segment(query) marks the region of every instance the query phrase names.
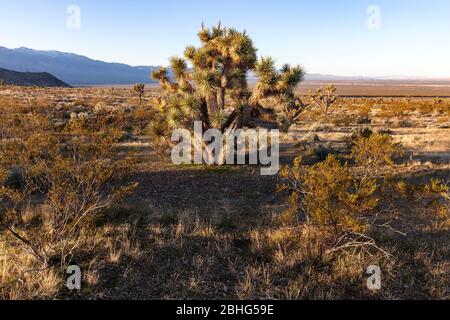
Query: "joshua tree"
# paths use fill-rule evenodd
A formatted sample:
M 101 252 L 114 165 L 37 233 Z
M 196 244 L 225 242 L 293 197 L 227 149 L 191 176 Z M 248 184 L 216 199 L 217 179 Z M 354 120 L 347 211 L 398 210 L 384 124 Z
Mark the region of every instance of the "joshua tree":
M 201 43 L 201 47 L 188 46 L 184 53 L 184 58 L 174 57 L 170 59 L 170 69 L 173 74 L 169 75 L 169 68 L 162 68 L 153 72 L 152 77 L 159 81 L 164 93 L 160 99 L 161 121 L 154 125 L 155 132 L 161 135 L 169 129 L 176 127 L 183 127 L 192 128 L 192 120 L 201 120 L 204 128 L 216 128 L 221 130 L 260 126 L 265 124 L 259 117 L 266 109 L 262 107 L 263 101 L 273 101 L 287 109 L 296 108 L 295 97 L 293 91 L 297 84 L 302 81 L 304 73 L 302 68 L 285 65 L 282 70 L 278 71 L 272 58 L 263 58 L 258 61 L 255 48 L 251 39 L 245 32 L 240 32 L 235 29 L 222 27 L 220 23 L 215 27 L 207 28 L 203 25 L 198 35 Z M 249 87 L 247 81 L 247 73 L 252 70 L 258 77 L 258 84 L 253 88 Z M 192 67 L 188 69 L 188 61 Z
M 309 99 L 310 99 L 311 103 L 319 107 L 322 111 L 325 116 L 328 116 L 329 110 L 329 109 L 337 100 L 337 96 L 335 95 L 336 89 L 333 85 L 327 85 L 329 86 L 319 88 L 314 94 L 310 91 L 308 95 Z
M 141 106 L 142 102 L 142 97 L 144 93 L 145 89 L 145 85 L 141 83 L 139 83 L 134 85 L 133 90 L 138 94 L 139 98 L 139 103 Z

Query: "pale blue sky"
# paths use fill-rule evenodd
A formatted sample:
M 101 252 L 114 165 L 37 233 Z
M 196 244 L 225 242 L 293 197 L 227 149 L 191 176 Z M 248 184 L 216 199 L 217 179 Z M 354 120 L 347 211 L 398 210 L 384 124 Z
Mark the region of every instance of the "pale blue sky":
M 224 25 L 246 29 L 253 38 L 260 55 L 272 55 L 280 64 L 286 62 L 303 65 L 308 72 L 344 75 L 384 76 L 389 75 L 421 76 L 450 78 L 450 0 L 238 0 L 213 1 L 201 0 L 70 0 L 0 0 L 0 46 L 12 48 L 23 46 L 39 49 L 72 52 L 107 61 L 120 62 L 136 65 L 155 65 L 166 64 L 168 57 L 182 52 L 186 44 L 197 44 L 196 34 L 203 20 L 208 26 L 221 20 Z M 81 30 L 69 30 L 66 25 L 68 5 L 79 5 L 81 12 Z M 371 5 L 377 5 L 381 10 L 381 30 L 370 30 L 367 26 L 367 8 Z

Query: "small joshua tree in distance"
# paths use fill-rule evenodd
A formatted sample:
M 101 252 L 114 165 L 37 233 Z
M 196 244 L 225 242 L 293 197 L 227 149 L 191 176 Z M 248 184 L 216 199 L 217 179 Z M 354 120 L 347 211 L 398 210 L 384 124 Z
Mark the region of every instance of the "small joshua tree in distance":
M 312 93 L 311 90 L 308 94 L 309 100 L 310 100 L 312 104 L 318 106 L 322 111 L 325 116 L 328 116 L 329 110 L 332 105 L 337 101 L 336 88 L 331 84 L 330 84 L 325 87 L 320 87 L 322 88 L 317 89 L 316 93 Z
M 145 89 L 145 85 L 141 83 L 139 83 L 134 85 L 133 90 L 138 94 L 139 98 L 139 103 L 141 106 L 142 102 L 142 97 L 144 93 Z

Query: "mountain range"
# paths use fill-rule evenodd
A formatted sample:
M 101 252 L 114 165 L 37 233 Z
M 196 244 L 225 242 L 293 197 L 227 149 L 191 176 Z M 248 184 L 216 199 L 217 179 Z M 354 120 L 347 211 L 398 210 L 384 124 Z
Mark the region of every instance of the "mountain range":
M 71 53 L 67 53 L 56 51 L 45 51 L 35 50 L 23 47 L 15 49 L 9 49 L 4 47 L 0 47 L 0 68 L 12 70 L 20 72 L 48 72 L 64 82 L 73 85 L 101 85 L 124 84 L 132 84 L 140 82 L 148 84 L 153 82 L 150 78 L 151 71 L 158 67 L 146 66 L 140 66 L 134 67 L 126 64 L 116 63 L 109 63 L 91 59 L 87 57 Z
M 31 49 L 23 47 L 15 49 L 10 49 L 0 46 L 0 68 L 22 72 L 31 72 L 36 73 L 46 72 L 51 74 L 64 82 L 73 86 L 110 85 L 126 85 L 138 83 L 150 84 L 156 82 L 150 79 L 150 75 L 153 70 L 159 68 L 158 66 L 133 66 L 121 63 L 110 63 L 92 59 L 78 54 L 55 51 L 43 51 Z M 305 81 L 319 81 L 330 82 L 343 81 L 404 80 L 418 80 L 421 78 L 401 77 L 372 77 L 350 76 L 341 76 L 317 74 L 306 74 Z M 254 75 L 249 74 L 249 81 L 255 81 Z

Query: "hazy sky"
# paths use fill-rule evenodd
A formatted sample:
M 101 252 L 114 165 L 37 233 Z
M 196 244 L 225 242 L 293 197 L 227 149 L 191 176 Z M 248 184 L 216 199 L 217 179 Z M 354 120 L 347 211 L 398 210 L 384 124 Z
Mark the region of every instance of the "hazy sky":
M 196 0 L 70 0 L 0 0 L 0 46 L 12 48 L 23 46 L 39 49 L 73 52 L 101 60 L 127 63 L 133 65 L 165 65 L 168 57 L 182 52 L 186 44 L 197 44 L 196 34 L 203 20 L 208 26 L 221 20 L 224 25 L 245 29 L 253 38 L 260 55 L 272 55 L 279 63 L 301 64 L 310 73 L 375 76 L 397 75 L 439 77 L 450 77 L 450 0 L 230 0 L 218 1 Z M 79 6 L 81 12 L 80 29 L 68 28 L 67 21 L 70 17 L 66 9 L 71 5 Z M 379 20 L 376 10 L 367 14 L 370 5 L 376 5 L 381 13 Z M 71 25 L 76 27 L 76 20 L 70 19 Z

